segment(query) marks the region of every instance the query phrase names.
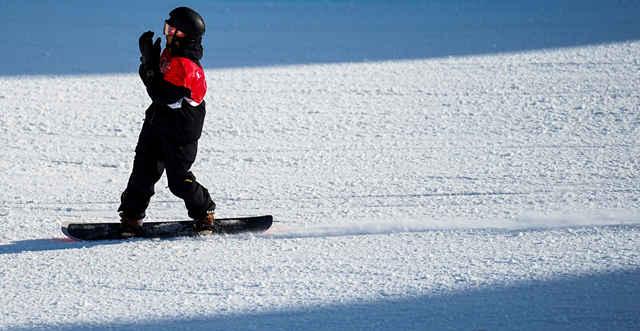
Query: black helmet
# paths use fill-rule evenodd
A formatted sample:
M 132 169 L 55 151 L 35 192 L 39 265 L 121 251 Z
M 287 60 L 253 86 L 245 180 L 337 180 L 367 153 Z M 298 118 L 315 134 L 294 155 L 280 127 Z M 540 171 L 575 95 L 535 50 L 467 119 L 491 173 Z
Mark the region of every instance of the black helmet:
M 165 22 L 170 25 L 185 33 L 188 39 L 200 39 L 205 32 L 205 26 L 204 19 L 193 9 L 186 7 L 179 7 L 172 10 L 169 14 L 169 18 Z

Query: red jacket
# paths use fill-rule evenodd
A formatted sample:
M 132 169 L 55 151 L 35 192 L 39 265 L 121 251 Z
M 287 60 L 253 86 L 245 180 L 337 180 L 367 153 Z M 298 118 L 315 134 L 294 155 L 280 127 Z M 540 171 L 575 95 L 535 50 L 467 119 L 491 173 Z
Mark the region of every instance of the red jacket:
M 199 105 L 203 100 L 205 96 L 207 88 L 204 71 L 202 67 L 186 57 L 172 56 L 170 52 L 165 48 L 161 55 L 160 62 L 160 70 L 163 75 L 164 80 L 176 86 L 185 88 L 189 91 L 189 95 L 184 97 L 185 101 L 194 106 Z
M 206 112 L 204 99 L 207 88 L 203 67 L 195 60 L 180 56 L 172 56 L 170 51 L 166 49 L 161 54 L 158 73 L 150 76 L 145 75 L 144 64 L 140 65 L 139 73 L 153 102 L 147 111 L 146 120 L 152 131 L 167 139 L 180 143 L 188 143 L 198 140 L 201 134 Z

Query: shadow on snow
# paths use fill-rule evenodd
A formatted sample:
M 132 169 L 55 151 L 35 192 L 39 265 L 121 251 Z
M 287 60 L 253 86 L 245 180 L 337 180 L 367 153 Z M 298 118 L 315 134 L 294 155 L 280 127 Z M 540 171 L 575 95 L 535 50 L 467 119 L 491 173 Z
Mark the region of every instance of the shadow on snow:
M 96 241 L 92 242 L 88 241 L 76 241 L 64 238 L 54 238 L 50 239 L 31 239 L 14 241 L 7 244 L 0 245 L 0 255 L 7 254 L 18 254 L 28 252 L 35 252 L 48 251 L 72 249 L 77 249 L 88 248 L 96 246 L 101 246 L 122 243 L 126 241 L 117 241 L 113 240 L 109 241 Z
M 310 307 L 299 307 L 269 312 L 196 317 L 109 324 L 77 324 L 41 326 L 27 329 L 88 330 L 104 330 L 108 329 L 133 330 L 187 329 L 192 330 L 639 330 L 640 323 L 640 269 L 599 274 L 574 276 L 562 276 L 558 279 L 546 281 L 528 281 L 511 286 L 493 287 L 483 287 L 446 294 L 396 299 L 384 299 L 367 302 L 359 302 Z M 215 307 L 211 307 L 213 315 Z
M 291 227 L 276 222 L 272 228 L 263 234 L 252 234 L 214 235 L 209 238 L 234 238 L 240 240 L 248 240 L 257 238 L 265 240 L 297 239 L 312 238 L 345 237 L 373 235 L 385 235 L 401 233 L 421 233 L 426 232 L 455 233 L 479 236 L 501 234 L 518 236 L 523 233 L 545 231 L 569 231 L 573 233 L 577 231 L 596 232 L 603 228 L 616 229 L 634 229 L 640 227 L 635 224 L 585 225 L 548 225 L 524 224 L 515 226 L 499 227 L 489 227 L 451 226 L 428 224 L 417 222 L 409 222 L 395 221 L 391 223 L 367 223 L 345 226 L 325 226 Z M 198 238 L 195 237 L 137 238 L 121 240 L 76 241 L 65 237 L 63 238 L 48 238 L 20 240 L 0 245 L 0 255 L 9 254 L 19 254 L 27 252 L 35 252 L 90 248 L 98 246 L 113 245 L 136 242 L 153 241 L 175 241 Z
M 314 1 L 278 2 L 256 1 L 248 2 L 195 0 L 189 5 L 201 12 L 207 22 L 204 67 L 215 68 L 415 59 L 522 51 L 618 42 L 640 39 L 640 1 L 563 0 L 469 1 L 408 1 L 404 2 L 362 1 Z M 151 29 L 159 33 L 169 10 L 174 6 L 174 1 L 129 1 L 91 2 L 77 0 L 61 2 L 0 2 L 0 19 L 4 33 L 0 33 L 0 44 L 4 45 L 0 60 L 0 75 L 53 74 L 136 73 L 139 58 L 137 40 L 141 32 Z

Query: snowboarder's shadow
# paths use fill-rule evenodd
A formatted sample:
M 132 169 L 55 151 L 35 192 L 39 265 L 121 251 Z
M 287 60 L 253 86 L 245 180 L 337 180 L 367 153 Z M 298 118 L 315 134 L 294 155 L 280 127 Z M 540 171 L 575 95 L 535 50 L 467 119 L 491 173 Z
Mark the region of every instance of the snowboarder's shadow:
M 0 255 L 9 254 L 18 254 L 28 252 L 53 251 L 57 250 L 76 249 L 91 248 L 89 247 L 119 244 L 124 241 L 102 241 L 96 242 L 78 241 L 62 238 L 42 238 L 40 239 L 31 239 L 14 241 L 4 244 L 0 244 Z

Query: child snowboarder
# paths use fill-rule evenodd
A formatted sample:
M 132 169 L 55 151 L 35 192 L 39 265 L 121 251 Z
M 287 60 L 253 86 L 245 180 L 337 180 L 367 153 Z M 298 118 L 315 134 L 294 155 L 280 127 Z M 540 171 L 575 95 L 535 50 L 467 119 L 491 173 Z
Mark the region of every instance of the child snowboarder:
M 161 52 L 159 36 L 153 43 L 153 31 L 144 32 L 138 40 L 141 54 L 139 72 L 141 78 L 152 101 L 145 114 L 145 119 L 138 140 L 132 171 L 126 188 L 121 196 L 121 204 L 118 209 L 123 227 L 123 232 L 133 235 L 141 233 L 143 219 L 151 197 L 154 193 L 154 185 L 166 170 L 170 192 L 184 200 L 189 217 L 193 219 L 196 231 L 206 231 L 213 226 L 215 205 L 207 189 L 197 182 L 190 168 L 196 158 L 198 142 L 201 134 L 206 112 L 204 98 L 207 88 L 203 69 L 199 61 L 203 57 L 202 37 L 205 31 L 204 19 L 195 10 L 185 7 L 178 7 L 171 11 L 164 25 L 164 34 L 166 38 L 166 48 Z

